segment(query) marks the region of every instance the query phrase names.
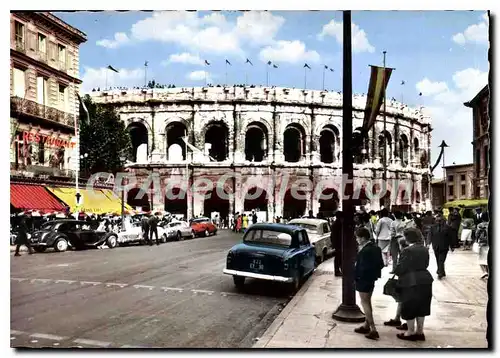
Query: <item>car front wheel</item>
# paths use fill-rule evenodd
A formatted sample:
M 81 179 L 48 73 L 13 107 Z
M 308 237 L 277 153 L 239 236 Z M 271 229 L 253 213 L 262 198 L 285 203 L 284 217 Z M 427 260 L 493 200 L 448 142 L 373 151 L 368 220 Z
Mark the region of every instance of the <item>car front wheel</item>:
M 116 247 L 118 243 L 116 236 L 112 235 L 108 237 L 106 242 L 107 246 L 111 249 Z
M 60 239 L 57 239 L 54 245 L 54 249 L 58 252 L 62 252 L 66 251 L 68 247 L 68 243 L 66 239 L 62 238 L 58 238 Z
M 244 286 L 245 281 L 245 277 L 239 276 L 233 276 L 233 281 L 237 289 L 242 289 Z
M 207 228 L 204 232 L 204 236 L 207 237 L 209 236 L 209 232 Z

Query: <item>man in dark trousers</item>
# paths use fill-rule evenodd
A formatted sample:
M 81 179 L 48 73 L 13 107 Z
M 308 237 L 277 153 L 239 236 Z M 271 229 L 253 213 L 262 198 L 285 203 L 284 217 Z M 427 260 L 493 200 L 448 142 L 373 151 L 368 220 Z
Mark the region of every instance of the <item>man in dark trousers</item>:
M 455 248 L 459 247 L 459 240 L 458 235 L 461 222 L 461 217 L 458 208 L 450 208 L 450 213 L 448 217 L 448 225 L 450 230 L 451 247 Z
M 143 239 L 145 242 L 149 242 L 149 226 L 148 217 L 145 215 L 144 215 L 141 220 L 141 225 L 143 237 Z
M 256 211 L 252 211 L 252 224 L 256 224 L 257 222 L 257 216 L 255 212 Z
M 24 245 L 27 247 L 30 255 L 33 254 L 33 250 L 30 244 L 27 236 L 29 231 L 28 229 L 27 218 L 24 216 L 21 220 L 18 226 L 17 236 L 16 241 L 16 249 L 14 257 L 15 256 L 21 256 L 19 252 L 21 246 Z
M 148 224 L 149 222 L 150 232 L 150 236 L 149 243 L 151 247 L 153 244 L 153 234 L 155 234 L 156 239 L 156 243 L 159 247 L 160 243 L 158 237 L 158 233 L 157 226 L 159 221 L 157 216 L 156 215 L 152 215 L 149 219 Z
M 428 240 L 432 245 L 433 250 L 436 258 L 437 266 L 437 270 L 438 280 L 446 276 L 445 269 L 445 261 L 449 250 L 454 251 L 452 244 L 452 237 L 450 233 L 450 229 L 444 220 L 442 213 L 439 213 L 436 217 L 436 224 L 432 226 L 428 234 Z
M 337 211 L 335 215 L 337 219 L 333 222 L 331 230 L 331 244 L 335 251 L 334 262 L 335 276 L 342 276 L 342 232 L 343 214 L 341 211 Z
M 433 216 L 432 211 L 427 211 L 422 219 L 421 227 L 422 234 L 426 241 L 424 246 L 427 246 L 431 243 L 427 241 L 427 239 L 430 231 L 432 227 L 435 223 L 435 220 Z

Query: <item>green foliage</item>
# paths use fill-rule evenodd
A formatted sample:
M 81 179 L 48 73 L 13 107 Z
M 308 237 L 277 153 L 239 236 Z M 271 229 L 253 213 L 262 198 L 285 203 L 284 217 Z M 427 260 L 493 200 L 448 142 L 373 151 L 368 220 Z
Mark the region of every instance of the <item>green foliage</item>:
M 90 174 L 98 172 L 106 172 L 115 173 L 123 168 L 123 164 L 119 157 L 125 157 L 129 158 L 132 150 L 131 139 L 128 131 L 116 112 L 113 108 L 93 103 L 91 97 L 87 95 L 82 99 L 88 109 L 90 120 L 87 124 L 87 118 L 83 108 L 80 108 L 80 118 L 79 122 L 80 134 L 80 155 L 88 153 L 88 157 L 80 160 L 80 168 L 82 172 L 82 176 L 90 176 Z

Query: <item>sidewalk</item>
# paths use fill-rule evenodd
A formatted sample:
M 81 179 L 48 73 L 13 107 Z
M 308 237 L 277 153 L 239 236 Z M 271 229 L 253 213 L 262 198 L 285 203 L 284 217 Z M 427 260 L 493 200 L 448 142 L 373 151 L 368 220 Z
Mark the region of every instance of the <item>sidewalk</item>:
M 487 348 L 486 333 L 486 312 L 487 294 L 486 281 L 480 279 L 482 274 L 476 254 L 461 249 L 449 254 L 446 263 L 447 277 L 440 281 L 436 279 L 433 284 L 433 297 L 430 316 L 426 317 L 424 330 L 426 337 L 426 342 L 411 342 L 398 339 L 395 334 L 402 332 L 390 327 L 383 326 L 383 322 L 395 316 L 397 304 L 391 297 L 383 295 L 383 286 L 390 276 L 388 268 L 384 268 L 381 279 L 377 280 L 372 300 L 375 322 L 381 338 L 377 341 L 366 339 L 363 335 L 352 332 L 360 323 L 347 323 L 333 320 L 331 316 L 341 302 L 342 294 L 342 278 L 334 276 L 333 258 L 318 267 L 314 273 L 257 342 L 253 348 L 472 348 Z M 432 250 L 429 270 L 435 277 L 436 265 Z M 358 305 L 360 297 L 356 294 Z

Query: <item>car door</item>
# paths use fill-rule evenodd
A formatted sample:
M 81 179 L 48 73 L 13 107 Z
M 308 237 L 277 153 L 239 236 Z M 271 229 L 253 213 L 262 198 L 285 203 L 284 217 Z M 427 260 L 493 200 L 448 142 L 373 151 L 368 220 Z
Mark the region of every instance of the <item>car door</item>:
M 303 273 L 306 274 L 313 271 L 315 266 L 315 257 L 316 255 L 314 246 L 312 246 L 310 242 L 306 231 L 304 229 L 301 233 L 301 240 L 299 240 L 300 249 L 301 249 L 303 257 Z

